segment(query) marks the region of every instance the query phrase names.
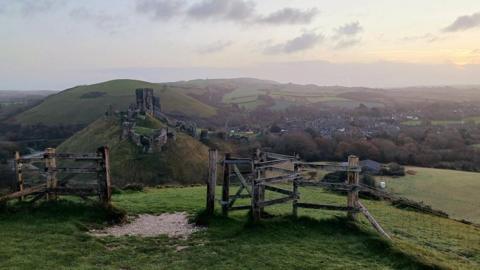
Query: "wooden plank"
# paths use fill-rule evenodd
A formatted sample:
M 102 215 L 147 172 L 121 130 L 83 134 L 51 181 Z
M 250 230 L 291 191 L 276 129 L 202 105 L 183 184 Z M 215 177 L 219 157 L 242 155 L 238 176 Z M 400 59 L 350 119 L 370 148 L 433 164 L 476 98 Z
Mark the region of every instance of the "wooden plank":
M 289 174 L 287 175 L 283 175 L 271 177 L 263 178 L 259 178 L 254 180 L 254 182 L 259 183 L 269 183 L 281 181 L 285 181 L 292 180 L 301 176 L 298 174 Z
M 297 203 L 296 206 L 301 208 L 318 209 L 322 210 L 341 211 L 359 211 L 358 209 L 349 207 L 348 206 L 328 205 L 323 204 L 303 203 Z
M 255 163 L 255 167 L 258 169 L 266 166 L 270 166 L 287 162 L 289 162 L 292 160 L 288 159 L 280 159 L 278 160 L 272 160 L 268 161 L 258 162 Z
M 57 196 L 52 190 L 57 187 L 57 183 L 58 183 L 56 175 L 56 170 L 57 166 L 55 157 L 56 155 L 56 150 L 53 148 L 47 148 L 44 153 L 45 171 L 47 177 L 46 182 L 47 191 L 46 198 L 48 200 L 55 200 L 58 198 Z
M 235 174 L 236 174 L 242 185 L 247 191 L 251 196 L 251 191 L 248 186 L 247 182 L 236 165 L 233 165 L 233 170 Z
M 33 186 L 35 187 L 26 188 L 23 190 L 8 194 L 4 196 L 0 197 L 0 202 L 6 201 L 8 200 L 17 198 L 33 194 L 46 191 L 46 184 L 41 184 L 43 185 Z
M 67 153 L 57 153 L 56 156 L 59 159 L 66 159 L 82 161 L 87 161 L 91 160 L 92 161 L 103 160 L 103 156 L 98 154 L 92 153 L 79 154 Z
M 294 181 L 293 179 L 293 192 L 292 211 L 292 215 L 295 217 L 299 216 L 298 215 L 298 208 L 297 206 L 299 198 L 298 185 L 299 180 L 295 179 Z M 294 164 L 294 173 L 297 174 L 299 170 L 298 165 Z
M 276 199 L 272 199 L 272 200 L 258 202 L 258 206 L 261 207 L 271 206 L 272 205 L 279 204 L 287 202 L 291 200 L 293 200 L 293 196 L 289 196 L 287 197 L 280 198 Z
M 97 168 L 75 168 L 63 167 L 59 167 L 61 168 L 57 168 L 55 171 L 63 173 L 84 174 L 92 174 L 97 173 Z
M 231 196 L 229 196 L 228 206 L 231 207 L 235 202 L 239 197 L 240 199 L 241 193 L 245 188 L 244 186 L 240 186 L 240 187 L 237 191 L 235 195 Z
M 357 203 L 360 208 L 360 211 L 364 214 L 367 219 L 376 230 L 382 235 L 388 239 L 392 240 L 391 239 L 391 238 L 381 226 L 369 212 L 367 208 L 359 201 Z
M 279 193 L 286 195 L 292 196 L 293 195 L 293 191 L 287 190 L 272 186 L 266 185 L 264 185 L 264 188 L 267 190 Z
M 289 174 L 294 173 L 294 171 L 292 170 L 276 167 L 270 166 L 264 166 L 266 167 L 262 167 L 262 169 L 273 171 L 277 171 Z
M 57 193 L 55 194 L 64 195 L 75 195 L 90 196 L 94 196 L 98 195 L 98 189 L 94 188 L 86 188 L 68 187 L 59 187 L 51 189 L 51 191 Z
M 349 186 L 358 186 L 359 184 L 359 172 L 357 171 L 353 171 L 352 168 L 359 166 L 359 159 L 357 156 L 351 155 L 348 158 L 348 164 L 347 181 L 346 181 Z M 347 206 L 351 208 L 356 208 L 359 198 L 359 194 L 358 190 L 350 189 L 347 192 Z M 347 217 L 352 220 L 356 220 L 357 218 L 356 212 L 350 211 L 347 213 Z
M 18 187 L 18 191 L 23 191 L 24 189 L 24 181 L 22 173 L 22 168 L 23 164 L 19 161 L 20 159 L 20 154 L 17 150 L 15 153 L 14 163 L 15 161 L 15 168 L 16 176 Z M 18 198 L 21 202 L 24 199 L 23 196 Z
M 103 147 L 103 152 L 102 156 L 104 165 L 105 173 L 105 184 L 106 188 L 105 193 L 106 198 L 104 203 L 109 204 L 111 201 L 111 178 L 110 161 L 110 157 L 108 145 Z
M 19 162 L 24 163 L 40 162 L 43 161 L 43 157 L 38 157 L 24 158 L 20 157 L 18 160 Z
M 328 188 L 338 190 L 359 190 L 362 188 L 358 185 L 351 185 L 343 183 L 321 182 L 323 181 L 298 181 L 298 185 L 302 187 L 315 187 Z
M 266 154 L 267 158 L 278 159 L 285 159 L 294 160 L 297 158 L 294 156 L 280 154 L 269 152 L 263 152 Z
M 294 162 L 297 164 L 302 168 L 309 168 L 320 169 L 328 171 L 352 171 L 361 172 L 361 167 L 359 166 L 350 167 L 350 169 L 347 165 L 343 165 L 340 163 L 324 162 L 318 163 L 298 162 Z
M 207 190 L 206 207 L 206 211 L 208 215 L 213 215 L 214 211 L 215 203 L 215 190 L 216 186 L 217 170 L 217 165 L 218 151 L 215 149 L 209 149 L 209 168 L 207 182 Z
M 224 158 L 223 171 L 222 195 L 222 202 L 224 202 L 224 204 L 222 204 L 222 214 L 225 216 L 229 215 L 228 214 L 228 205 L 229 199 L 230 193 L 229 195 L 230 179 L 230 165 L 228 162 L 230 158 L 230 153 L 226 153 Z

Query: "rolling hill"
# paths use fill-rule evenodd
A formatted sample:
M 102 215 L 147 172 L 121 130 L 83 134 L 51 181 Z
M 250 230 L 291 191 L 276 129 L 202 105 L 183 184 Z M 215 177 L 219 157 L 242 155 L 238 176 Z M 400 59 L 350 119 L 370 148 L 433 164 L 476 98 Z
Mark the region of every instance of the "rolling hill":
M 261 107 L 277 110 L 282 110 L 289 107 L 311 105 L 329 108 L 354 108 L 362 104 L 368 107 L 383 107 L 401 103 L 408 104 L 419 102 L 443 102 L 447 100 L 453 102 L 476 101 L 480 100 L 477 88 L 467 89 L 451 87 L 441 88 L 427 88 L 378 89 L 355 87 L 304 85 L 289 83 L 284 84 L 272 81 L 249 78 L 236 78 L 232 79 L 201 79 L 185 81 L 158 83 L 124 79 L 74 87 L 50 96 L 40 104 L 16 116 L 13 120 L 25 125 L 41 123 L 48 125 L 88 124 L 94 121 L 104 113 L 108 105 L 112 105 L 114 109 L 125 110 L 134 100 L 134 89 L 139 88 L 153 88 L 160 99 L 164 112 L 191 118 L 209 118 L 214 116 L 225 107 L 237 106 L 248 111 Z M 444 94 L 449 91 L 455 93 L 455 96 Z
M 134 80 L 114 80 L 96 84 L 79 86 L 52 95 L 45 99 L 42 103 L 15 117 L 15 121 L 22 124 L 31 124 L 42 123 L 47 125 L 68 124 L 88 124 L 94 121 L 104 114 L 108 105 L 112 105 L 114 109 L 125 110 L 129 105 L 135 101 L 135 88 L 153 88 L 156 96 L 160 97 L 163 110 L 168 113 L 172 113 L 181 114 L 192 117 L 209 117 L 215 115 L 216 109 L 199 101 L 191 97 L 180 91 L 158 84 Z
M 112 180 L 113 184 L 120 187 L 133 183 L 139 183 L 151 186 L 165 184 L 185 184 L 202 183 L 206 177 L 208 158 L 208 148 L 197 140 L 185 134 L 178 132 L 175 141 L 169 141 L 165 151 L 149 154 L 142 153 L 139 148 L 127 139 L 121 140 L 121 128 L 118 121 L 100 118 L 61 144 L 57 149 L 58 152 L 78 153 L 95 152 L 99 146 L 106 145 L 110 147 L 111 151 L 111 158 Z M 163 127 L 163 123 L 150 117 L 149 121 L 144 121 L 143 129 Z

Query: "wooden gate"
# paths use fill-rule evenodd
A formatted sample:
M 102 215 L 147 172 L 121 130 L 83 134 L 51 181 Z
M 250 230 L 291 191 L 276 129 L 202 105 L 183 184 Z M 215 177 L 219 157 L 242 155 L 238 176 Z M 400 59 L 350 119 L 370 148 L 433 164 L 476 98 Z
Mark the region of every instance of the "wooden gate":
M 55 200 L 61 195 L 74 195 L 79 196 L 84 199 L 88 199 L 89 196 L 98 196 L 100 201 L 104 204 L 109 204 L 111 199 L 111 185 L 109 163 L 109 151 L 108 147 L 100 147 L 96 153 L 77 154 L 63 153 L 56 153 L 55 148 L 47 148 L 43 154 L 39 156 L 23 157 L 16 151 L 14 160 L 17 183 L 17 191 L 6 195 L 0 198 L 0 202 L 6 201 L 17 198 L 20 200 L 24 200 L 31 196 L 33 202 L 43 198 L 50 200 Z M 74 187 L 68 185 L 68 179 L 59 179 L 58 174 L 79 175 L 95 175 L 94 186 L 90 186 L 83 184 L 78 185 Z M 25 177 L 27 173 L 36 176 L 29 179 Z
M 227 215 L 230 210 L 250 210 L 254 221 L 261 220 L 265 207 L 292 201 L 292 213 L 296 218 L 299 208 L 319 209 L 324 210 L 345 211 L 349 220 L 356 221 L 358 213 L 362 213 L 378 232 L 390 240 L 390 237 L 359 200 L 359 191 L 366 188 L 359 184 L 361 168 L 357 156 L 349 156 L 347 163 L 321 162 L 305 162 L 299 161 L 297 156 L 280 155 L 275 153 L 257 151 L 253 158 L 233 158 L 230 154 L 226 154 L 223 163 L 223 169 L 222 198 L 220 202 L 222 206 L 222 214 Z M 301 202 L 299 187 L 315 187 L 347 191 L 347 205 L 336 205 L 309 203 Z M 335 183 L 306 180 L 303 176 L 303 172 L 309 168 L 331 171 L 342 171 L 347 172 L 347 179 L 341 183 Z M 211 158 L 207 194 L 207 212 L 213 215 L 215 193 L 216 173 L 211 172 L 216 165 Z M 232 176 L 238 177 L 240 185 L 234 195 L 230 194 Z M 234 205 L 238 198 L 250 198 L 252 204 L 238 206 Z M 281 195 L 281 198 L 266 199 L 266 191 Z M 250 170 L 244 171 L 239 170 L 240 165 L 246 166 Z M 269 171 L 278 173 L 278 175 L 266 175 Z M 292 168 L 286 168 L 280 165 L 290 164 Z M 216 154 L 216 150 L 210 150 L 211 156 Z M 291 182 L 291 189 L 287 188 Z

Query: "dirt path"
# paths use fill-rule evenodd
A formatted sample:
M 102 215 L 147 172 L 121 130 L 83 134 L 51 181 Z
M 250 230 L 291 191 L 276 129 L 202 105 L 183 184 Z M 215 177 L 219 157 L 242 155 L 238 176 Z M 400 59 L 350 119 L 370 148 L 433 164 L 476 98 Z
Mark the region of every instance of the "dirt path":
M 167 235 L 170 237 L 178 237 L 187 238 L 194 232 L 200 230 L 192 224 L 188 224 L 188 215 L 184 212 L 177 212 L 175 213 L 167 213 L 156 216 L 147 214 L 142 214 L 135 217 L 128 223 L 121 225 L 114 226 L 101 230 L 97 230 L 91 231 L 92 235 L 101 237 L 102 236 L 120 236 L 133 235 L 145 237 L 149 237 L 161 235 Z

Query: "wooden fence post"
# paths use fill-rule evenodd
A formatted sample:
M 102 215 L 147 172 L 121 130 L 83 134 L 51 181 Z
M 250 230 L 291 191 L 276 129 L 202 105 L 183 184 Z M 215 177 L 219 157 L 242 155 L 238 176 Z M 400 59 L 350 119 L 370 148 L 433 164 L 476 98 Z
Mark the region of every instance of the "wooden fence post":
M 217 167 L 218 151 L 215 149 L 209 149 L 209 167 L 207 183 L 207 188 L 206 209 L 207 215 L 211 215 L 210 216 L 214 214 L 215 202 L 215 193 L 217 174 Z
M 257 173 L 257 178 L 252 179 L 252 198 L 251 202 L 252 206 L 252 217 L 254 222 L 260 221 L 261 217 L 261 210 L 259 206 L 260 198 L 260 183 L 256 180 L 258 180 L 258 175 Z
M 265 186 L 263 185 L 258 185 L 258 196 L 257 203 L 265 201 Z M 262 162 L 263 162 L 267 161 L 266 154 L 259 149 L 257 149 L 256 153 L 257 157 L 257 161 Z M 257 178 L 266 178 L 266 171 L 265 169 L 261 169 L 257 171 Z M 258 209 L 260 217 L 263 215 L 264 211 L 264 207 L 259 207 L 259 209 Z
M 20 161 L 20 154 L 18 150 L 17 152 L 16 150 L 14 159 L 15 165 L 14 163 L 15 168 L 16 178 L 18 186 L 18 190 L 16 191 L 23 191 L 24 189 L 24 182 L 22 174 L 22 164 Z M 24 198 L 24 196 L 20 196 L 22 197 L 19 197 L 19 201 L 22 201 Z
M 44 155 L 45 165 L 45 170 L 47 175 L 47 179 L 46 184 L 47 190 L 46 197 L 48 201 L 57 199 L 57 196 L 56 191 L 52 191 L 52 190 L 57 188 L 58 180 L 57 182 L 56 171 L 56 167 L 57 167 L 55 155 L 56 151 L 54 148 L 47 148 L 45 151 Z
M 298 180 L 295 178 L 293 181 L 293 191 L 292 210 L 292 214 L 295 218 L 298 217 L 298 207 L 297 205 L 299 197 L 298 188 Z M 294 163 L 294 174 L 298 174 L 299 170 L 298 168 L 298 164 Z
M 229 161 L 231 156 L 230 153 L 226 153 L 224 158 L 223 169 L 223 173 L 222 194 L 222 213 L 224 216 L 228 216 L 229 205 L 230 195 L 229 191 L 230 181 L 230 166 L 227 161 Z
M 106 146 L 98 148 L 97 153 L 101 156 L 102 160 L 99 163 L 99 172 L 97 175 L 97 179 L 99 191 L 99 196 L 101 201 L 105 206 L 109 204 L 111 200 L 111 186 L 109 152 L 109 148 Z
M 359 193 L 358 189 L 359 181 L 359 170 L 358 172 L 359 164 L 359 158 L 351 154 L 348 158 L 347 185 L 348 183 L 347 206 L 351 208 L 358 209 L 358 205 Z M 347 214 L 348 219 L 352 220 L 356 220 L 357 217 L 356 210 L 352 211 L 349 211 Z

